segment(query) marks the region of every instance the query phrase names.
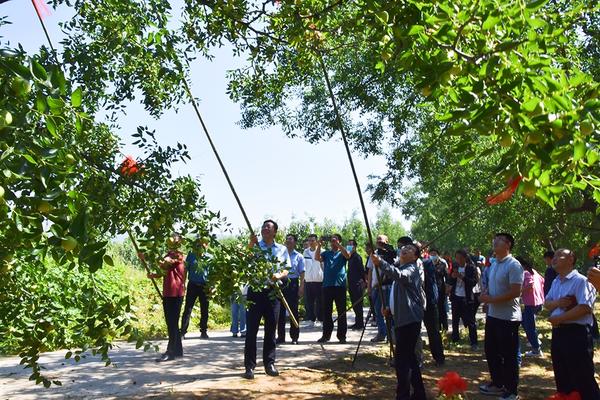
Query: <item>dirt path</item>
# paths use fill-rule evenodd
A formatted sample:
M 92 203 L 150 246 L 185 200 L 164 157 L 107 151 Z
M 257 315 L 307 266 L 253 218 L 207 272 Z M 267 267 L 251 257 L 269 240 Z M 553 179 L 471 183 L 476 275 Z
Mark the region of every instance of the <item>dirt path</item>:
M 228 387 L 234 382 L 254 387 L 267 377 L 264 373 L 261 362 L 262 346 L 262 328 L 259 335 L 257 379 L 251 383 L 240 378 L 243 371 L 243 339 L 231 337 L 229 331 L 211 331 L 209 340 L 200 340 L 198 335 L 191 334 L 184 342 L 185 357 L 178 362 L 156 363 L 157 354 L 135 349 L 134 344 L 122 343 L 110 354 L 115 366 L 106 367 L 97 357 L 89 356 L 78 363 L 64 359 L 64 351 L 47 353 L 40 357 L 48 375 L 63 382 L 63 386 L 46 389 L 27 380 L 31 371 L 22 368 L 17 357 L 0 358 L 0 399 L 64 398 L 95 398 L 142 397 L 150 395 L 177 392 L 183 388 Z M 321 335 L 321 328 L 307 328 L 302 325 L 299 345 L 285 344 L 277 347 L 277 365 L 283 373 L 282 379 L 273 380 L 284 385 L 296 373 L 291 371 L 296 368 L 313 368 L 324 362 L 350 356 L 354 352 L 361 332 L 348 331 L 348 344 L 342 345 L 334 340 L 323 347 L 315 342 Z M 375 347 L 367 340 L 375 334 L 375 328 L 369 327 L 365 334 L 364 351 L 371 351 Z M 157 342 L 163 350 L 167 342 Z

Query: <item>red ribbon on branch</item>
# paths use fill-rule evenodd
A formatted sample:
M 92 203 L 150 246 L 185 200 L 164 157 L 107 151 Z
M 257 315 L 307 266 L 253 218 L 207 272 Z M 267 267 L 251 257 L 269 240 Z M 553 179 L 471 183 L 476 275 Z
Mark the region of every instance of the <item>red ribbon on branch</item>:
M 134 157 L 130 155 L 128 155 L 123 161 L 120 166 L 120 171 L 122 176 L 130 176 L 134 175 L 139 172 L 142 166 L 138 165 L 138 164 Z
M 518 187 L 522 179 L 521 175 L 511 178 L 508 182 L 507 187 L 503 191 L 498 193 L 494 195 L 488 196 L 486 200 L 487 204 L 492 205 L 499 204 L 506 201 L 510 199 Z
M 588 257 L 591 259 L 595 257 L 600 256 L 600 242 L 596 244 L 589 250 Z

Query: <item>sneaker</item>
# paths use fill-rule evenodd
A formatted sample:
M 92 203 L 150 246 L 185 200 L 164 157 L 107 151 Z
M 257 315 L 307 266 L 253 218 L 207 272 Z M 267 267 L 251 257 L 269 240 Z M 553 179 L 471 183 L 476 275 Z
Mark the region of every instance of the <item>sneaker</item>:
M 254 379 L 254 374 L 253 369 L 249 368 L 246 368 L 244 375 L 243 373 L 243 378 L 248 379 Z
M 313 326 L 316 328 L 322 327 L 322 322 L 320 321 L 315 321 Z
M 519 400 L 519 396 L 514 394 L 509 393 L 505 393 L 504 395 L 498 398 L 498 400 Z
M 245 338 L 246 336 L 246 332 L 242 332 L 240 335 L 241 338 Z
M 382 342 L 386 341 L 386 337 L 379 334 L 378 334 L 370 340 L 371 342 L 375 343 Z
M 479 390 L 481 394 L 486 395 L 504 395 L 504 389 L 495 385 L 491 383 L 487 384 L 483 384 L 479 386 Z
M 530 350 L 532 351 L 527 351 L 524 355 L 528 357 L 536 357 L 540 358 L 544 356 L 543 352 L 540 350 L 536 351 L 534 350 Z

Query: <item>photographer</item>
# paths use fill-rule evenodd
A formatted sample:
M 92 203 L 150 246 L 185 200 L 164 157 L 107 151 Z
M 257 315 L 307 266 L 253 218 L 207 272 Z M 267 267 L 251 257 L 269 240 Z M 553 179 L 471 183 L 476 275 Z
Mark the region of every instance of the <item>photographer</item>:
M 377 335 L 371 339 L 371 342 L 384 342 L 387 338 L 387 334 L 386 323 L 381 309 L 389 309 L 389 297 L 391 289 L 392 280 L 388 277 L 382 276 L 381 289 L 383 293 L 384 304 L 382 304 L 377 283 L 377 272 L 373 266 L 369 273 L 371 291 L 370 295 L 374 308 L 378 331 Z M 377 236 L 376 241 L 376 247 L 375 254 L 389 264 L 393 266 L 396 255 L 396 251 L 392 246 L 388 244 L 388 237 L 382 234 Z

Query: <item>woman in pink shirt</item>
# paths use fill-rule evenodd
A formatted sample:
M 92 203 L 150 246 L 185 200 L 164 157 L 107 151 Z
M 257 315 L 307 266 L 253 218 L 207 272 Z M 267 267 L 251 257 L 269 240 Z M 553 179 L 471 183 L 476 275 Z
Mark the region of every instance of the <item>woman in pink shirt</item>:
M 541 357 L 543 356 L 536 326 L 536 316 L 540 311 L 544 303 L 544 277 L 535 270 L 528 261 L 521 257 L 516 257 L 521 264 L 524 270 L 524 279 L 522 289 L 522 302 L 524 305 L 524 310 L 522 320 L 522 324 L 529 342 L 532 348 L 532 350 L 525 353 L 526 356 Z
M 159 267 L 163 270 L 163 274 L 148 274 L 148 278 L 158 278 L 163 277 L 163 306 L 168 332 L 169 341 L 166 352 L 156 361 L 159 362 L 169 361 L 183 356 L 182 341 L 178 323 L 185 290 L 186 272 L 184 264 L 184 254 L 178 250 L 181 243 L 181 236 L 175 233 L 167 242 L 169 250 Z

